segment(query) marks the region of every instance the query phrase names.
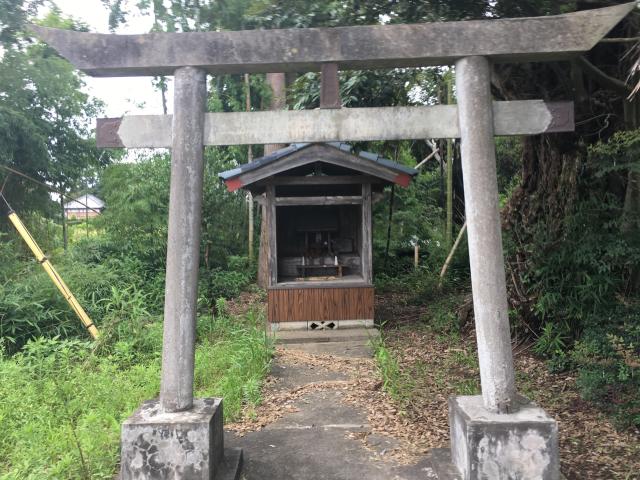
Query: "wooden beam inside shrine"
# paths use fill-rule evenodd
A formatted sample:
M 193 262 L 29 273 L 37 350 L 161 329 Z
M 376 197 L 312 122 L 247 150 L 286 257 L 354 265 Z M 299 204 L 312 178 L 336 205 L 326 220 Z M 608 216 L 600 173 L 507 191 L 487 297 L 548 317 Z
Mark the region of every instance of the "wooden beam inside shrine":
M 321 205 L 325 206 L 332 205 L 361 205 L 363 200 L 361 196 L 308 196 L 306 197 L 276 197 L 276 206 L 291 206 L 314 205 Z
M 353 108 L 287 111 L 206 113 L 204 139 L 205 145 L 225 145 L 308 142 L 359 141 L 437 138 L 459 138 L 460 134 L 457 105 L 435 105 L 437 106 Z M 573 106 L 571 102 L 546 103 L 541 100 L 494 102 L 494 129 L 497 136 L 530 135 L 553 132 L 574 131 Z M 98 119 L 96 135 L 98 147 L 157 148 L 170 148 L 172 116 L 156 116 L 142 115 L 111 119 Z
M 97 34 L 30 25 L 29 29 L 82 71 L 94 76 L 139 76 L 172 75 L 176 68 L 186 65 L 202 68 L 213 74 L 232 73 L 320 71 L 323 63 L 335 63 L 340 70 L 357 69 L 373 69 L 452 64 L 460 58 L 470 56 L 485 56 L 496 62 L 543 61 L 561 59 L 589 50 L 635 7 L 635 1 L 621 5 L 554 16 L 506 19 L 387 25 L 209 32 L 155 33 L 136 35 Z
M 277 186 L 288 185 L 300 185 L 304 186 L 315 185 L 348 185 L 368 183 L 379 183 L 383 180 L 372 176 L 364 175 L 328 175 L 298 176 L 285 175 L 281 176 L 275 176 L 263 181 L 256 182 L 256 185 L 261 185 L 272 184 Z

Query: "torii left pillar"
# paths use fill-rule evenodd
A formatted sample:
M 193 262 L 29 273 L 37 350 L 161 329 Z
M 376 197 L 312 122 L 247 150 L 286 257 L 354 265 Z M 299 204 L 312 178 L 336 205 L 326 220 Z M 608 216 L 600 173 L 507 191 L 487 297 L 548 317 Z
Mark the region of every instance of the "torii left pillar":
M 160 400 L 147 401 L 122 425 L 121 442 L 121 480 L 159 479 L 194 480 L 236 478 L 243 453 L 239 450 L 224 450 L 223 431 L 222 398 L 193 399 L 199 258 L 204 168 L 204 121 L 206 106 L 206 71 L 192 67 L 180 67 L 174 73 L 174 110 L 172 124 L 172 150 L 165 296 L 162 368 Z

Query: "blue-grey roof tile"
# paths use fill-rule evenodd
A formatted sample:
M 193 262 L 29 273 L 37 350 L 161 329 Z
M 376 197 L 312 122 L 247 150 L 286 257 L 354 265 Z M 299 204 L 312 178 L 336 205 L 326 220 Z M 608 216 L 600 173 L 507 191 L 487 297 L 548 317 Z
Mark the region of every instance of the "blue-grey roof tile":
M 293 144 L 273 152 L 268 155 L 259 158 L 249 163 L 243 164 L 235 168 L 220 173 L 219 176 L 223 181 L 257 169 L 274 162 L 312 144 L 309 143 L 293 143 Z M 417 170 L 383 158 L 374 153 L 361 151 L 357 155 L 362 158 L 381 164 L 388 168 L 413 176 L 417 175 Z M 325 144 L 349 153 L 353 152 L 352 146 L 344 142 L 327 142 Z

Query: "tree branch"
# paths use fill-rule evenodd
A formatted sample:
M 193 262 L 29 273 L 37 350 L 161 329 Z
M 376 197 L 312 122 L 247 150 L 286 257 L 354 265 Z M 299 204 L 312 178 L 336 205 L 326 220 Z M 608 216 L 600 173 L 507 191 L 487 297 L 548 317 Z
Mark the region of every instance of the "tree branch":
M 640 41 L 640 37 L 636 37 L 616 38 L 612 37 L 610 38 L 605 38 L 601 39 L 599 43 L 635 43 Z
M 631 92 L 631 88 L 626 83 L 607 74 L 594 65 L 583 56 L 579 56 L 577 60 L 578 64 L 582 67 L 584 72 L 605 88 L 613 90 L 626 96 Z

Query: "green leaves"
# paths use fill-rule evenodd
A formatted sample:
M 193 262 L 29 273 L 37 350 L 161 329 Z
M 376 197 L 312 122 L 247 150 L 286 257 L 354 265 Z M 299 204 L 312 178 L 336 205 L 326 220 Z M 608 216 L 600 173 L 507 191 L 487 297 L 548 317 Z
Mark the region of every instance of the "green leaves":
M 55 338 L 36 338 L 27 344 L 23 352 L 11 357 L 0 356 L 0 421 L 3 427 L 0 437 L 0 467 L 2 480 L 14 480 L 50 478 L 81 479 L 111 479 L 117 467 L 120 425 L 142 402 L 158 396 L 160 373 L 160 344 L 163 324 L 158 317 L 144 319 L 129 317 L 119 319 L 116 332 L 105 325 L 98 349 L 88 342 Z M 241 318 L 222 314 L 213 319 L 209 316 L 200 318 L 198 324 L 199 341 L 196 352 L 196 396 L 223 396 L 225 400 L 225 417 L 231 420 L 241 413 L 243 408 L 259 403 L 262 380 L 268 371 L 272 353 L 272 345 L 264 333 L 264 319 L 261 313 L 251 312 Z M 109 311 L 120 316 L 138 301 L 135 292 L 114 292 Z M 131 314 L 140 309 L 134 305 Z
M 0 0 L 0 44 L 5 47 L 15 44 L 20 33 L 23 29 L 28 17 L 34 15 L 38 7 L 44 3 L 44 0 Z
M 16 22 L 22 24 L 41 2 L 2 0 L 11 4 L 14 12 L 11 18 L 3 19 L 4 8 L 0 5 L 0 27 L 5 20 L 11 41 L 5 45 L 0 65 L 0 164 L 13 167 L 41 181 L 48 182 L 61 189 L 74 189 L 84 183 L 87 175 L 99 166 L 99 158 L 93 140 L 89 139 L 91 132 L 91 120 L 102 107 L 101 102 L 90 98 L 82 91 L 83 83 L 81 76 L 70 64 L 45 44 L 27 41 L 19 36 Z M 48 195 L 41 189 L 32 194 L 34 187 L 17 176 L 9 182 L 5 195 L 17 210 L 46 210 L 50 202 Z M 40 23 L 61 28 L 78 28 L 71 20 L 62 18 L 55 9 Z

